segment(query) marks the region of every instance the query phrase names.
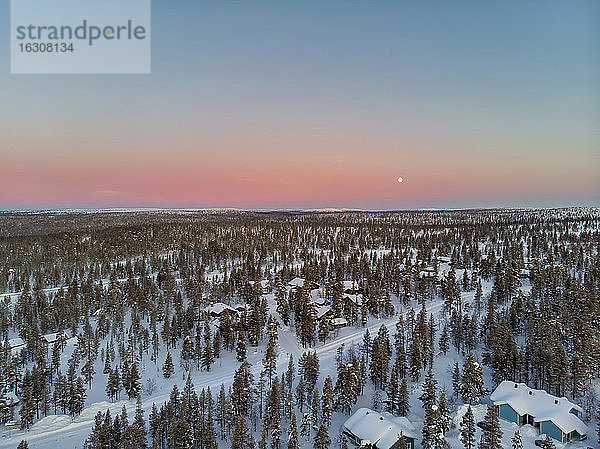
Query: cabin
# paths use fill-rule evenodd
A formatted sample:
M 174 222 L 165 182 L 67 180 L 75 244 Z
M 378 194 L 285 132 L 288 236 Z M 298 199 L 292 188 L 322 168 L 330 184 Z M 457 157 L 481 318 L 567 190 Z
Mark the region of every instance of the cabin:
M 5 424 L 5 428 L 8 430 L 19 430 L 21 427 L 21 423 L 18 421 L 10 421 Z
M 339 318 L 334 318 L 330 320 L 331 326 L 333 330 L 343 328 L 348 326 L 348 323 L 346 319 L 341 317 L 337 317 Z
M 326 305 L 324 306 L 317 306 L 316 308 L 317 316 L 317 320 L 319 320 L 319 322 L 322 318 L 326 318 L 328 319 L 332 318 L 332 316 L 333 312 L 330 306 Z
M 560 398 L 549 394 L 544 390 L 537 390 L 529 388 L 526 384 L 507 381 L 502 381 L 490 396 L 500 418 L 521 425 L 532 425 L 541 434 L 547 434 L 554 439 L 562 443 L 583 440 L 587 437 L 588 428 L 580 418 L 582 407 L 572 403 L 565 397 Z
M 302 278 L 296 277 L 289 282 L 288 285 L 291 289 L 302 288 L 306 287 L 311 291 L 319 288 L 319 285 L 317 283 L 310 281 L 306 281 L 306 280 Z
M 15 337 L 17 338 L 9 339 L 8 341 L 11 351 L 19 350 L 26 345 L 23 339 L 19 337 Z
M 352 305 L 350 304 L 351 302 L 354 306 L 359 307 L 362 305 L 363 297 L 361 294 L 356 295 L 346 294 L 342 296 L 342 304 L 347 303 L 348 305 Z
M 229 315 L 233 318 L 238 316 L 238 310 L 221 302 L 218 302 L 213 304 L 206 309 L 210 316 L 214 318 L 219 318 L 227 313 Z
M 342 434 L 355 446 L 360 446 L 371 445 L 375 449 L 397 449 L 400 439 L 403 438 L 408 449 L 414 449 L 417 438 L 413 424 L 405 417 L 398 417 L 388 414 L 384 415 L 370 409 L 364 408 L 360 408 L 345 422 L 342 428 Z
M 60 334 L 58 333 L 50 333 L 42 336 L 42 343 L 48 346 L 48 345 L 53 344 L 59 339 Z M 63 341 L 69 340 L 70 336 L 68 331 L 63 331 L 62 337 Z
M 345 280 L 344 282 L 343 280 L 343 293 L 348 294 L 355 295 L 364 293 L 362 288 L 357 282 L 353 281 L 349 281 Z

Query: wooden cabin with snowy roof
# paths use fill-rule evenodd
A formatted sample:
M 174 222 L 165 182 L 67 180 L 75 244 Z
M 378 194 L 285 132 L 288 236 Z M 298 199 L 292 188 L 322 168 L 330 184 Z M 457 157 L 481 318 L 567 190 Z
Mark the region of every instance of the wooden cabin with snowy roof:
M 408 449 L 414 449 L 416 440 L 418 439 L 413 424 L 405 417 L 399 417 L 388 414 L 382 414 L 367 408 L 360 408 L 345 422 L 342 428 L 342 433 L 354 446 L 371 446 L 375 449 L 397 449 L 400 439 L 403 438 Z

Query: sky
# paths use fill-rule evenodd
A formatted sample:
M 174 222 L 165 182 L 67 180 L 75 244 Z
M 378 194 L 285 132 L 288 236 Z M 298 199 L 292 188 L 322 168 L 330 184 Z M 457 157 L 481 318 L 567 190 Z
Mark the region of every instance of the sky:
M 152 73 L 148 75 L 11 75 L 9 60 L 9 1 L 0 2 L 0 209 L 87 207 L 174 207 L 305 208 L 338 207 L 376 209 L 511 207 L 600 206 L 600 2 L 508 1 L 407 2 L 397 1 L 259 1 L 245 2 L 152 0 Z

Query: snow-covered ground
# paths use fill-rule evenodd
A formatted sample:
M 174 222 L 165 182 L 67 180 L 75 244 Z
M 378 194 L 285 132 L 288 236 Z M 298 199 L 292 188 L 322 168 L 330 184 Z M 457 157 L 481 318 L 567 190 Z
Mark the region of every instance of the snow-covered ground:
M 27 441 L 31 449 L 81 449 L 94 424 L 95 415 L 100 411 L 104 413 L 108 407 L 113 415 L 119 413 L 124 404 L 132 419 L 136 405 L 135 400 L 107 401 L 105 392 L 107 377 L 102 374 L 103 364 L 98 356 L 92 389 L 88 391 L 85 408 L 81 414 L 73 418 L 67 415 L 49 415 L 35 422 L 28 431 L 14 430 L 1 430 L 0 449 L 14 449 L 22 439 Z M 145 355 L 140 365 L 141 381 L 144 386 L 149 378 L 156 382 L 156 387 L 151 396 L 142 392 L 142 407 L 147 418 L 154 402 L 159 406 L 169 398 L 172 388 L 176 383 L 181 392 L 185 382 L 184 370 L 176 369 L 175 378 L 165 379 L 162 375 L 162 366 L 166 356 L 164 344 L 156 364 Z M 346 327 L 333 332 L 331 338 L 323 344 L 319 342 L 314 347 L 305 349 L 316 350 L 320 364 L 320 388 L 327 374 L 335 378 L 335 358 L 338 347 L 342 344 L 347 348 L 361 343 L 366 329 L 361 327 Z M 192 370 L 191 377 L 197 391 L 210 387 L 214 395 L 223 383 L 226 387 L 232 383 L 234 372 L 239 365 L 233 352 L 222 350 L 210 372 Z M 296 363 L 304 351 L 292 329 L 282 326 L 279 330 L 279 341 L 277 367 L 278 373 L 286 371 L 290 354 Z M 435 360 L 434 370 L 440 390 L 446 389 L 448 396 L 452 394 L 450 370 L 457 360 L 462 366 L 463 356 L 451 348 L 446 355 L 438 355 Z M 423 413 L 419 399 L 423 376 L 418 383 L 409 382 L 411 410 L 408 416 L 420 435 L 423 422 Z M 397 313 L 395 317 L 378 319 L 370 318 L 367 327 L 373 337 L 381 325 L 385 325 L 393 336 L 399 313 L 407 313 L 409 309 L 402 306 L 398 300 L 393 300 Z M 247 356 L 256 380 L 263 368 L 262 363 L 265 350 L 265 342 L 255 348 L 249 346 Z M 457 426 L 466 408 L 461 405 L 454 411 L 452 428 L 446 435 L 453 449 L 462 449 Z M 348 415 L 334 413 L 329 432 L 332 441 L 331 448 L 338 448 L 338 433 Z M 530 426 L 520 427 L 525 449 L 533 449 L 538 433 Z M 511 439 L 518 426 L 501 420 L 504 447 L 509 448 Z M 444 320 L 442 299 L 427 302 L 427 313 L 433 313 L 436 320 Z M 365 393 L 359 398 L 354 410 L 363 407 L 372 407 L 373 390 L 369 381 Z M 573 443 L 568 447 L 581 448 L 592 446 L 596 439 L 594 426 L 590 426 L 590 437 L 587 442 Z M 64 368 L 76 342 L 76 337 L 68 341 L 60 363 Z M 489 397 L 484 399 L 484 403 L 473 407 L 476 423 L 483 418 Z M 266 296 L 270 313 L 277 317 L 273 293 Z M 484 375 L 488 389 L 492 389 L 490 368 L 484 367 Z M 472 303 L 474 292 L 462 293 L 464 303 Z M 179 360 L 179 348 L 170 350 L 177 367 Z M 300 436 L 301 447 L 312 447 L 312 442 Z M 491 286 L 487 283 L 483 283 L 484 297 L 489 293 Z M 417 312 L 421 307 L 415 303 L 411 305 Z M 461 279 L 462 271 L 457 270 L 457 279 Z M 446 263 L 441 266 L 442 271 L 449 269 Z M 228 447 L 228 443 L 219 442 L 221 447 Z M 526 282 L 522 290 L 527 291 L 529 286 Z M 438 326 L 437 342 L 442 326 Z M 476 440 L 482 431 L 477 428 Z M 211 278 L 219 273 L 210 273 Z

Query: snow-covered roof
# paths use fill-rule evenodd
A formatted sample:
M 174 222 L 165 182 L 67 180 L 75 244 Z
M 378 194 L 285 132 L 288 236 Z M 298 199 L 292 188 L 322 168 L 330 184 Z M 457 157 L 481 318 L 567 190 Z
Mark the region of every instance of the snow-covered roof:
M 360 288 L 357 282 L 349 280 L 344 280 L 343 283 L 343 289 L 346 290 L 357 290 Z
M 9 339 L 8 342 L 9 344 L 11 349 L 14 349 L 25 345 L 25 343 L 23 339 L 19 337 L 15 337 L 17 338 Z
M 490 398 L 495 405 L 509 404 L 519 415 L 527 414 L 533 416 L 535 422 L 551 421 L 565 433 L 569 433 L 575 430 L 581 435 L 586 435 L 588 428 L 579 417 L 570 412 L 574 409 L 581 413 L 581 407 L 572 403 L 565 397 L 559 398 L 548 393 L 544 390 L 537 390 L 529 388 L 526 384 L 507 381 L 502 381 L 491 395 Z
M 335 326 L 344 326 L 348 325 L 348 323 L 346 319 L 344 318 L 334 318 L 331 320 L 331 324 Z
M 349 300 L 353 302 L 359 306 L 362 304 L 362 295 L 360 294 L 355 295 L 353 294 L 347 294 L 342 298 Z
M 306 281 L 302 278 L 296 277 L 289 282 L 288 285 L 295 287 L 303 287 L 305 282 Z
M 55 342 L 57 340 L 58 334 L 59 333 L 49 333 L 51 334 L 46 334 L 41 337 L 46 341 L 46 342 L 50 344 Z M 65 340 L 69 338 L 69 336 L 67 332 L 65 330 L 64 334 Z
M 218 302 L 213 304 L 206 309 L 209 313 L 216 315 L 221 315 L 225 310 L 229 311 L 233 313 L 237 313 L 237 310 L 221 302 Z
M 390 416 L 386 417 L 375 411 L 365 408 L 359 408 L 344 424 L 344 429 L 359 439 L 363 443 L 369 442 L 376 445 L 378 449 L 390 449 L 397 440 L 403 435 L 409 438 L 418 439 L 413 432 L 414 428 L 406 418 L 402 419 Z
M 317 308 L 317 318 L 320 319 L 326 314 L 331 311 L 331 307 L 327 305 L 323 306 L 321 306 Z

